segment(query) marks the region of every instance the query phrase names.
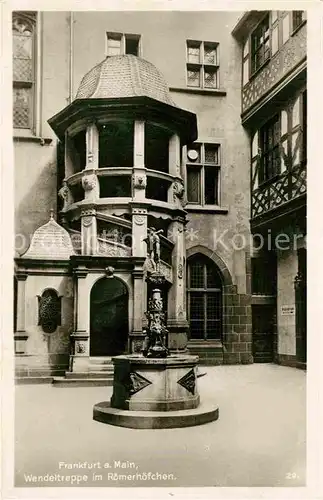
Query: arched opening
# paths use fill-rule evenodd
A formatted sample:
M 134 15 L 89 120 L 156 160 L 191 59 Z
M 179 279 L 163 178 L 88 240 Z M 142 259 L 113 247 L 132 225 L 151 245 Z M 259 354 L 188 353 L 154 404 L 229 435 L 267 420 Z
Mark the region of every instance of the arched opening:
M 128 335 L 128 291 L 126 286 L 123 282 L 116 278 L 102 278 L 93 285 L 90 296 L 90 356 L 110 356 L 123 354 L 126 350 Z
M 202 341 L 213 340 L 221 340 L 222 336 L 223 314 L 222 281 L 220 272 L 216 264 L 209 258 L 201 254 L 196 254 L 188 259 L 187 286 L 188 319 L 190 326 L 189 340 L 198 340 Z

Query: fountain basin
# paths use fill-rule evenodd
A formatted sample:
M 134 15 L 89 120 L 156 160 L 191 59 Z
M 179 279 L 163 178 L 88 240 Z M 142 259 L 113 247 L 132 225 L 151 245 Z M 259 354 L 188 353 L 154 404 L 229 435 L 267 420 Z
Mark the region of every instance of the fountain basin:
M 114 375 L 113 394 L 110 401 L 98 403 L 93 408 L 93 418 L 98 421 L 120 426 L 134 428 L 162 428 L 181 427 L 197 425 L 218 419 L 218 407 L 214 405 L 200 404 L 197 382 L 197 370 L 198 356 L 182 355 L 171 355 L 166 358 L 148 358 L 135 354 L 112 357 L 114 365 Z

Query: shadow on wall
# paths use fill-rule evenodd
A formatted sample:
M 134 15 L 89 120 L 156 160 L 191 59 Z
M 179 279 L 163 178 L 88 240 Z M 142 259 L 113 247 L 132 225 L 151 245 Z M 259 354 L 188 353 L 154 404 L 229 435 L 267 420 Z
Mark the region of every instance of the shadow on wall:
M 46 163 L 41 169 L 33 184 L 29 188 L 27 192 L 23 195 L 21 200 L 16 200 L 15 207 L 15 246 L 16 256 L 21 256 L 29 248 L 31 237 L 36 229 L 47 222 L 50 217 L 50 209 L 53 208 L 55 214 L 57 203 L 57 180 L 56 161 L 53 160 Z M 17 178 L 16 184 L 24 180 Z M 19 176 L 18 167 L 15 174 Z

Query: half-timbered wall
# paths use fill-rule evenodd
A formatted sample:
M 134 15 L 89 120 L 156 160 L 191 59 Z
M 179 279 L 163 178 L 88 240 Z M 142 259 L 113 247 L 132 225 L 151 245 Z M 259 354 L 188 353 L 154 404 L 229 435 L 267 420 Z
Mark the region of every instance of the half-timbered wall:
M 251 141 L 252 171 L 251 187 L 252 193 L 252 201 L 251 214 L 253 219 L 267 212 L 302 195 L 306 192 L 306 91 L 303 89 L 283 108 L 272 116 L 277 117 L 279 140 L 279 165 L 274 175 L 266 178 L 265 168 L 268 160 L 265 156 L 262 131 L 266 124 L 262 124 L 254 134 Z

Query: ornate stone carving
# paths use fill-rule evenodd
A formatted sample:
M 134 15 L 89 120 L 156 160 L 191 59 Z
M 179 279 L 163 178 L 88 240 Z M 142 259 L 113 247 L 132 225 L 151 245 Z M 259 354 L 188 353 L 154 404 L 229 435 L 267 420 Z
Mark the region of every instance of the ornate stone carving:
M 144 174 L 133 174 L 132 179 L 133 183 L 133 187 L 137 189 L 145 189 L 146 187 L 146 175 Z
M 38 312 L 38 325 L 41 326 L 44 333 L 54 333 L 57 328 L 61 323 L 61 297 L 59 297 L 57 291 L 53 289 L 46 289 L 41 296 L 38 296 L 39 311 Z
M 93 208 L 89 208 L 91 209 L 85 209 L 81 211 L 81 217 L 90 216 L 95 216 L 96 214 L 96 210 Z
M 75 344 L 75 350 L 76 354 L 84 354 L 86 351 L 85 343 L 80 341 L 76 341 Z
M 89 151 L 87 155 L 87 163 L 93 163 L 94 155 L 92 151 Z
M 93 220 L 93 217 L 91 216 L 83 216 L 82 219 L 82 223 L 84 227 L 88 227 L 92 224 Z
M 64 181 L 63 185 L 58 192 L 58 194 L 64 201 L 68 201 L 69 189 L 66 183 Z
M 137 225 L 143 225 L 147 219 L 147 210 L 145 209 L 133 209 L 132 214 L 133 218 L 133 222 Z
M 148 229 L 148 236 L 144 240 L 147 244 L 147 249 L 148 257 L 153 267 L 153 271 L 160 271 L 160 239 L 159 234 L 163 232 L 163 229 L 157 230 L 153 227 Z
M 191 369 L 188 373 L 183 376 L 177 383 L 183 387 L 192 394 L 194 395 L 195 391 L 196 380 L 195 373 L 193 369 Z
M 115 271 L 114 267 L 110 266 L 108 266 L 105 270 L 106 277 L 109 278 L 113 278 L 114 276 L 114 271 Z
M 183 265 L 181 264 L 179 264 L 178 269 L 178 278 L 181 279 L 183 278 Z
M 131 247 L 121 246 L 111 242 L 98 239 L 98 254 L 103 256 L 114 257 L 129 257 L 131 254 Z
M 168 282 L 172 283 L 173 282 L 172 267 L 164 262 L 165 261 L 160 261 L 160 271 L 162 275 L 166 278 Z
M 137 214 L 139 215 L 134 215 L 133 219 L 135 224 L 138 225 L 143 225 L 145 221 L 146 217 L 147 216 L 141 215 Z
M 184 196 L 185 188 L 184 190 L 184 185 L 183 183 L 179 181 L 175 181 L 173 184 L 173 198 L 175 202 L 177 197 L 178 198 L 182 201 Z
M 97 185 L 98 179 L 97 181 L 97 177 L 95 174 L 91 174 L 82 177 L 82 184 L 84 191 L 90 191 L 94 189 Z
M 165 283 L 165 278 L 160 274 L 155 272 L 147 277 L 147 283 L 156 287 L 152 290 L 150 298 L 148 302 L 148 310 L 145 314 L 149 324 L 145 330 L 145 338 L 143 344 L 142 352 L 145 357 L 160 358 L 168 357 L 168 350 L 166 346 L 166 338 L 168 331 L 165 325 L 165 314 L 163 310 L 162 287 Z
M 129 391 L 130 395 L 132 395 L 138 392 L 146 387 L 151 384 L 153 383 L 138 373 L 136 372 L 130 372 L 129 377 L 130 380 L 129 385 Z
M 142 340 L 138 339 L 132 341 L 132 352 L 135 353 L 140 353 L 142 350 L 143 342 L 143 338 Z

